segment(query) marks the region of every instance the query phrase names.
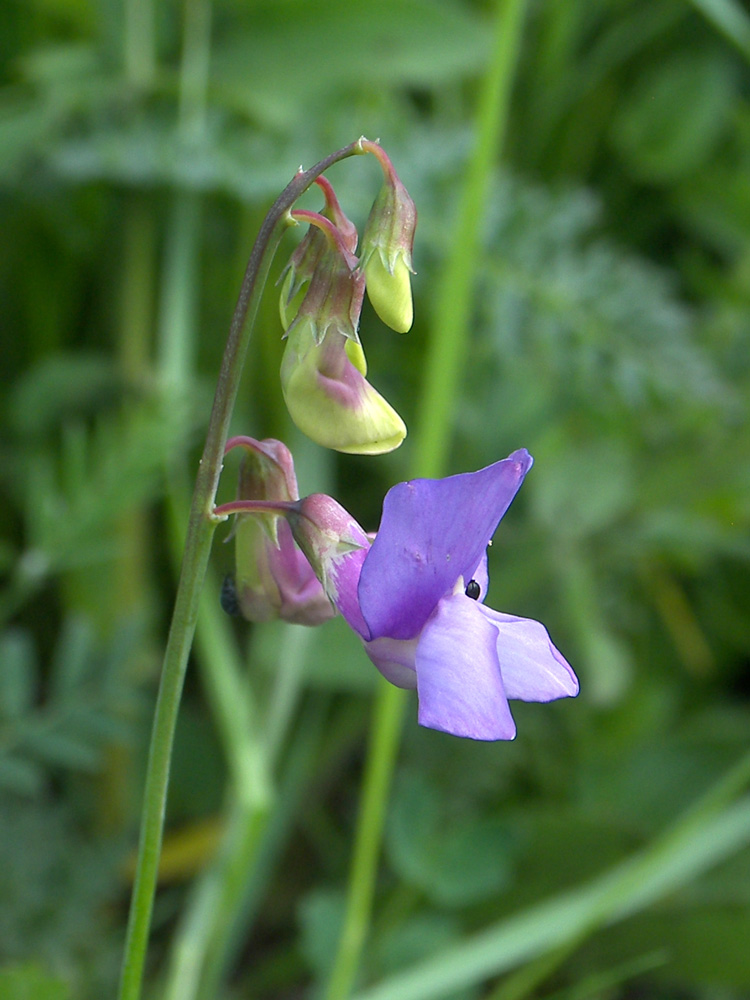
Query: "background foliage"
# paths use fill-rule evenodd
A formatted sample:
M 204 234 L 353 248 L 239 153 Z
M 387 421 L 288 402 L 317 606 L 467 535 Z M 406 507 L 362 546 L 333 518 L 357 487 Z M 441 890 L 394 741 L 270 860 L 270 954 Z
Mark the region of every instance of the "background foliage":
M 454 427 L 453 471 L 473 469 L 526 445 L 537 463 L 491 549 L 492 606 L 544 620 L 583 680 L 577 702 L 517 707 L 517 743 L 476 745 L 417 728 L 411 703 L 388 819 L 375 916 L 359 984 L 368 995 L 517 998 L 528 995 L 741 998 L 750 988 L 750 823 L 742 786 L 716 784 L 747 751 L 749 726 L 750 390 L 750 19 L 731 0 L 536 0 L 527 12 L 506 144 L 485 206 L 471 339 Z M 441 268 L 452 235 L 494 10 L 480 0 L 220 0 L 157 4 L 149 0 L 8 0 L 0 13 L 0 249 L 3 527 L 0 542 L 0 996 L 49 998 L 113 996 L 120 959 L 148 730 L 191 479 L 232 308 L 255 231 L 267 207 L 296 169 L 363 134 L 381 138 L 419 207 L 415 328 L 407 339 L 390 334 L 366 307 L 362 329 L 373 381 L 411 424 L 415 418 Z M 218 576 L 232 563 L 230 549 L 218 545 L 178 733 L 148 986 L 151 996 L 282 997 L 326 980 L 339 926 L 375 672 L 340 621 L 318 630 L 236 627 L 217 611 Z M 413 443 L 380 460 L 325 456 L 291 429 L 279 398 L 280 333 L 273 290 L 268 290 L 248 364 L 234 432 L 283 437 L 293 446 L 304 491 L 333 491 L 364 525 L 375 527 L 384 490 L 408 473 Z M 246 742 L 262 733 L 276 795 L 260 841 L 243 835 Z M 372 165 L 355 161 L 330 171 L 343 205 L 361 225 L 379 181 Z M 225 859 L 234 898 L 215 910 L 205 904 Z M 201 970 L 184 959 L 195 937 L 213 945 Z

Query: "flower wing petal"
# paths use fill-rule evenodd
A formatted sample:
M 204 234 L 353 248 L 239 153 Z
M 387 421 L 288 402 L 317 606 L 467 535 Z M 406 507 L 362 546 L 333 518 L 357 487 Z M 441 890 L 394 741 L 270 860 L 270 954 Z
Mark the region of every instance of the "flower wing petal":
M 481 740 L 514 739 L 516 730 L 507 701 L 497 656 L 497 632 L 495 626 L 481 611 L 479 604 L 460 593 L 443 598 L 419 638 L 416 656 L 417 684 L 419 703 L 419 724 L 458 736 Z
M 409 689 L 415 689 L 417 685 L 415 662 L 418 639 L 406 640 L 399 640 L 382 637 L 370 642 L 362 640 L 366 652 L 381 674 L 391 683 L 398 687 Z
M 503 460 L 476 472 L 457 475 L 440 480 L 418 479 L 394 486 L 385 497 L 380 527 L 363 567 L 359 587 L 360 606 L 373 638 L 384 636 L 401 639 L 411 638 L 418 634 L 442 597 L 450 591 L 460 575 L 468 582 L 476 568 L 498 523 L 508 508 L 532 463 L 531 457 L 523 448 Z
M 577 678 L 571 667 L 552 642 L 544 625 L 537 621 L 504 614 L 481 605 L 481 611 L 497 630 L 497 653 L 507 698 L 531 702 L 545 702 L 564 697 L 573 697 L 578 694 L 579 686 Z

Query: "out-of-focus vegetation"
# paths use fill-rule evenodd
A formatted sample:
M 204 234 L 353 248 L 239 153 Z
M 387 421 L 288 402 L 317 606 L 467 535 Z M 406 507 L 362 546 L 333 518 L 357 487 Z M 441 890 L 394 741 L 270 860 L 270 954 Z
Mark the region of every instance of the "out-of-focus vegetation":
M 747 752 L 750 732 L 750 18 L 735 0 L 537 0 L 527 11 L 507 138 L 485 210 L 471 346 L 454 423 L 453 472 L 474 469 L 525 445 L 537 462 L 491 549 L 492 606 L 543 620 L 583 681 L 578 701 L 514 708 L 520 734 L 515 744 L 477 744 L 418 729 L 411 704 L 390 811 L 375 913 L 359 982 L 382 997 L 632 997 L 736 1000 L 750 991 L 750 820 L 742 783 L 716 786 Z M 372 379 L 410 424 L 415 416 L 439 281 L 472 140 L 477 84 L 487 65 L 494 7 L 479 0 L 184 0 L 6 0 L 0 13 L 0 250 L 3 528 L 0 543 L 0 997 L 57 1000 L 113 996 L 121 956 L 149 726 L 190 488 L 232 309 L 254 235 L 268 205 L 296 170 L 362 134 L 382 140 L 418 206 L 414 329 L 407 339 L 386 331 L 366 306 L 362 328 Z M 340 922 L 375 671 L 339 621 L 318 629 L 236 626 L 218 611 L 218 580 L 233 560 L 218 544 L 178 730 L 147 990 L 151 997 L 285 998 L 326 980 Z M 299 438 L 284 413 L 277 379 L 282 347 L 274 291 L 266 291 L 233 430 L 284 438 L 294 449 L 303 490 L 332 492 L 372 529 L 386 488 L 408 474 L 412 443 L 382 459 L 335 458 Z M 243 830 L 245 741 L 263 734 L 272 800 L 259 843 Z M 379 180 L 375 165 L 357 159 L 330 171 L 344 208 L 362 225 Z M 233 495 L 230 460 L 221 491 Z

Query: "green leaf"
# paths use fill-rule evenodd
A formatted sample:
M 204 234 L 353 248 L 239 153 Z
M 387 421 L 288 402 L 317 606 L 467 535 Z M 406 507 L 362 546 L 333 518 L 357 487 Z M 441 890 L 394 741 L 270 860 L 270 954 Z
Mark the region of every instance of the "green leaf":
M 318 978 L 322 980 L 330 973 L 344 916 L 345 900 L 342 893 L 334 890 L 316 889 L 311 892 L 301 901 L 298 911 L 298 917 L 301 929 L 300 947 L 308 962 Z
M 692 4 L 744 54 L 746 59 L 750 60 L 750 16 L 737 0 L 691 0 Z
M 569 426 L 560 423 L 550 426 L 544 434 L 538 437 L 534 450 L 535 460 L 542 472 L 534 477 L 530 485 L 531 498 L 536 516 L 556 532 L 579 542 L 584 537 L 611 526 L 627 513 L 635 491 L 635 473 L 633 455 L 624 437 L 618 438 L 613 434 L 587 439 L 573 438 Z M 575 468 L 571 469 L 569 460 L 571 450 L 575 451 Z
M 65 698 L 75 694 L 91 672 L 94 650 L 94 634 L 90 621 L 80 617 L 69 617 L 65 622 L 55 650 L 51 671 L 51 688 L 53 700 Z
M 5 1000 L 69 1000 L 71 994 L 66 983 L 57 977 L 47 973 L 39 966 L 33 963 L 26 963 L 15 965 L 10 965 L 0 968 L 0 996 Z
M 499 974 L 561 946 L 572 947 L 602 926 L 639 912 L 750 843 L 750 799 L 745 798 L 729 806 L 725 806 L 747 782 L 750 769 L 750 756 L 746 756 L 699 804 L 639 854 L 583 886 L 564 893 L 487 928 L 433 958 L 356 995 L 355 1000 L 432 1000 Z
M 32 638 L 27 631 L 20 629 L 10 629 L 0 637 L 0 716 L 10 719 L 15 719 L 25 714 L 33 704 L 37 683 L 37 669 L 36 655 Z
M 41 790 L 44 782 L 44 773 L 41 767 L 34 762 L 5 753 L 0 756 L 0 786 L 10 791 L 27 796 L 37 795 Z
M 391 862 L 404 879 L 420 887 L 437 905 L 451 907 L 469 905 L 495 894 L 508 879 L 511 847 L 507 826 L 498 820 L 464 815 L 457 819 L 446 817 L 445 803 L 441 802 L 437 787 L 429 783 L 423 775 L 416 772 L 404 776 L 397 787 L 391 807 L 386 841 Z
M 110 404 L 120 389 L 114 364 L 104 356 L 92 353 L 61 353 L 43 359 L 18 379 L 10 395 L 9 418 L 12 428 L 20 435 L 31 438 L 40 438 L 55 431 L 63 420 L 75 415 L 87 415 Z
M 425 0 L 362 0 L 354 5 L 346 0 L 330 0 L 322 5 L 314 0 L 287 0 L 283 3 L 265 1 L 252 5 L 252 31 L 234 31 L 228 39 L 218 39 L 212 62 L 212 83 L 219 89 L 232 91 L 255 114 L 277 126 L 301 123 L 312 98 L 357 83 L 363 87 L 437 86 L 455 78 L 475 73 L 487 57 L 489 40 L 485 24 L 465 6 L 446 0 L 436 3 Z
M 641 178 L 659 183 L 673 182 L 698 170 L 713 152 L 728 124 L 734 97 L 734 75 L 731 64 L 721 53 L 703 52 L 685 52 L 674 56 L 662 65 L 650 68 L 626 96 L 612 125 L 613 138 L 621 152 Z
M 100 761 L 100 753 L 97 747 L 81 734 L 63 729 L 51 729 L 43 724 L 27 727 L 23 733 L 23 746 L 25 751 L 47 765 L 68 767 L 80 770 L 93 772 L 98 768 Z

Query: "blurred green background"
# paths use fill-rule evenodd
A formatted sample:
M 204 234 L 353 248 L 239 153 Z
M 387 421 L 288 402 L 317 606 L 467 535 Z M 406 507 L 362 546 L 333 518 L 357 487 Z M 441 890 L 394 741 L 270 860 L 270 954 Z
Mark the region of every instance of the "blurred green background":
M 460 404 L 454 408 L 451 471 L 469 471 L 525 445 L 537 462 L 491 549 L 491 606 L 544 621 L 583 682 L 578 701 L 514 708 L 520 735 L 514 744 L 480 745 L 417 728 L 415 700 L 409 706 L 360 988 L 397 1000 L 426 996 L 512 1000 L 527 996 L 732 1000 L 750 995 L 750 821 L 741 783 L 718 794 L 715 785 L 748 750 L 750 625 L 750 16 L 731 0 L 538 0 L 527 3 L 507 136 L 490 182 Z M 2 304 L 0 744 L 0 998 L 54 1000 L 113 997 L 122 949 L 148 735 L 190 489 L 232 310 L 255 233 L 270 203 L 295 172 L 361 135 L 381 139 L 418 206 L 414 331 L 406 338 L 390 333 L 366 305 L 361 329 L 372 381 L 412 425 L 417 411 L 436 298 L 473 142 L 478 86 L 489 62 L 496 6 L 479 0 L 5 0 L 0 14 L 0 300 Z M 231 546 L 217 545 L 178 732 L 146 995 L 153 997 L 293 998 L 326 979 L 339 927 L 376 671 L 339 621 L 316 631 L 230 622 L 218 611 L 218 581 L 232 563 Z M 294 450 L 303 492 L 332 491 L 366 527 L 375 529 L 383 493 L 413 466 L 413 440 L 379 460 L 324 454 L 291 428 L 279 395 L 280 331 L 274 289 L 266 290 L 232 430 L 284 438 Z M 262 734 L 276 795 L 260 842 L 242 841 L 242 727 Z M 374 163 L 359 157 L 329 172 L 344 208 L 361 227 L 381 179 Z M 607 871 L 640 850 L 651 864 L 593 903 L 585 893 Z M 223 879 L 236 892 L 219 921 L 205 899 L 225 848 L 237 864 Z M 669 825 L 712 787 L 716 795 L 678 829 Z M 190 967 L 192 936 L 215 943 Z M 221 498 L 232 498 L 235 466 L 228 459 Z M 289 237 L 273 268 L 276 278 L 295 241 Z

